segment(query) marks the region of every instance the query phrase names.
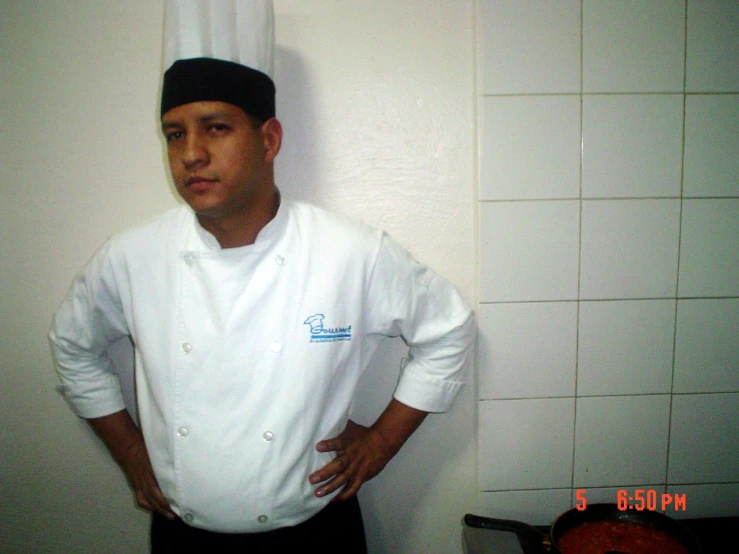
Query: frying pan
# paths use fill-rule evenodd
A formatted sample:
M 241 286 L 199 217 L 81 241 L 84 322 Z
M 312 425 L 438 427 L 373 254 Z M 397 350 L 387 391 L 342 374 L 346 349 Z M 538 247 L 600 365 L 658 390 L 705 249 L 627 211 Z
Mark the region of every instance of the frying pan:
M 661 513 L 647 510 L 619 510 L 617 504 L 588 504 L 586 509 L 581 511 L 574 508 L 561 514 L 551 526 L 548 536 L 529 524 L 520 521 L 490 518 L 468 514 L 464 518 L 465 524 L 470 527 L 515 532 L 526 554 L 559 554 L 558 544 L 563 535 L 571 529 L 587 522 L 604 521 L 618 521 L 635 523 L 648 526 L 654 529 L 664 531 L 677 540 L 688 550 L 689 554 L 702 554 L 701 547 L 692 533 L 675 520 Z

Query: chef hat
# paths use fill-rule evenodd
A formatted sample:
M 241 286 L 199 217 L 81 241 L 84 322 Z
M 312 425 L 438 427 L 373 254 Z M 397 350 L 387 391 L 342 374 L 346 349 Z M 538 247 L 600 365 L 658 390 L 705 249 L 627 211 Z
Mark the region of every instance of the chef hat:
M 165 67 L 161 104 L 161 115 L 178 106 L 197 101 L 223 101 L 237 106 L 263 122 L 275 116 L 275 87 L 271 77 L 273 72 L 274 22 L 272 0 L 166 0 L 165 13 L 164 51 Z

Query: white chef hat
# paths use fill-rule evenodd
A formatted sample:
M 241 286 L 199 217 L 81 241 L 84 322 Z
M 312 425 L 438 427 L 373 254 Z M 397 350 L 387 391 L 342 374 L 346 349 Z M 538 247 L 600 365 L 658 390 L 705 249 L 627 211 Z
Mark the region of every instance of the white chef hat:
M 180 105 L 198 101 L 221 101 L 234 104 L 263 122 L 275 115 L 275 87 L 272 80 L 274 43 L 274 20 L 272 0 L 166 0 L 165 11 L 164 53 L 165 67 L 161 104 L 161 115 Z

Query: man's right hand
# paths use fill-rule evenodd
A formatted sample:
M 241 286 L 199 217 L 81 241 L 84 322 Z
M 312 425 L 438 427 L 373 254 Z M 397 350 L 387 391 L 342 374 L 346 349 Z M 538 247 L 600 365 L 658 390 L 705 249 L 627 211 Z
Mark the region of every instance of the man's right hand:
M 134 491 L 137 504 L 145 510 L 157 512 L 169 519 L 176 517 L 169 504 L 163 495 L 154 474 L 152 466 L 143 439 L 129 446 L 120 464 L 130 484 Z
M 137 504 L 145 510 L 159 513 L 168 519 L 172 519 L 176 517 L 167 501 L 164 497 L 155 477 L 142 434 L 125 409 L 119 412 L 98 418 L 91 418 L 86 420 L 95 432 L 106 445 L 113 457 L 122 469 L 134 492 Z

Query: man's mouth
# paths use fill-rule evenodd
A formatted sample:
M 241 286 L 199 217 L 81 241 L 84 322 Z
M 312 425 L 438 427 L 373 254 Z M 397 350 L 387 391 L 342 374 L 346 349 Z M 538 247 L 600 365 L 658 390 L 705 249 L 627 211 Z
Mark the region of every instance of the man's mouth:
M 187 188 L 195 192 L 202 191 L 208 189 L 217 180 L 207 178 L 200 176 L 193 176 L 188 178 L 185 184 Z

